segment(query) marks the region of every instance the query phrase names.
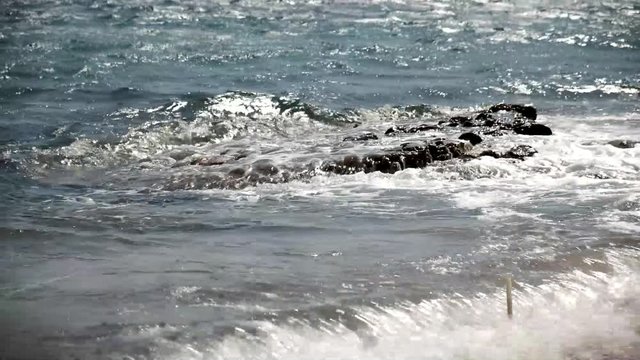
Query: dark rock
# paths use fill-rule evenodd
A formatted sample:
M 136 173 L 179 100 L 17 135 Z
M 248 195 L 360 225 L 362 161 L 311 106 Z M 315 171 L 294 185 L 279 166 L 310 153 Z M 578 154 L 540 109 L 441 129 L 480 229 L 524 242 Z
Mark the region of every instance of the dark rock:
M 343 141 L 363 141 L 374 140 L 378 140 L 378 136 L 372 133 L 368 132 L 367 133 L 363 133 L 358 135 L 344 137 Z
M 245 158 L 250 154 L 247 152 L 240 152 L 235 154 L 234 154 L 233 158 L 235 159 L 233 160 L 237 160 Z
M 337 160 L 327 161 L 323 162 L 320 166 L 320 170 L 326 172 L 330 172 L 335 174 L 344 175 L 353 174 L 365 170 L 364 165 L 360 159 L 357 155 L 347 155 L 341 160 Z
M 463 126 L 464 127 L 470 127 L 474 126 L 474 122 L 469 117 L 461 116 L 458 116 L 450 118 L 447 125 L 451 127 Z
M 423 124 L 417 126 L 409 128 L 409 129 L 405 131 L 408 133 L 415 133 L 424 131 L 435 130 L 439 129 L 439 127 L 435 125 Z
M 394 126 L 390 128 L 385 131 L 385 135 L 389 136 L 393 136 L 400 132 L 403 133 L 407 132 L 406 131 L 406 127 L 402 125 L 398 125 L 400 126 Z
M 530 146 L 528 145 L 518 145 L 508 150 L 504 155 L 503 153 L 503 157 L 508 158 L 520 159 L 521 160 L 525 158 L 526 157 L 530 157 L 537 153 L 537 151 Z
M 603 173 L 592 173 L 590 174 L 585 174 L 585 176 L 591 178 L 601 180 L 611 179 L 612 178 L 608 175 Z
M 492 150 L 488 149 L 490 150 L 485 150 L 481 152 L 478 156 L 479 157 L 487 156 L 496 158 L 500 158 L 504 156 L 503 155 L 493 150 Z
M 490 127 L 495 126 L 496 122 L 493 118 L 488 118 L 483 121 L 483 126 L 488 127 Z
M 259 175 L 273 176 L 279 173 L 279 169 L 274 165 L 272 164 L 270 160 L 265 159 L 261 160 L 258 160 L 251 164 L 251 170 Z
M 9 158 L 2 157 L 2 155 L 0 155 L 0 170 L 17 170 L 17 163 L 12 160 Z
M 391 174 L 409 168 L 423 168 L 435 160 L 441 161 L 464 156 L 471 147 L 470 143 L 453 141 L 448 142 L 442 139 L 429 142 L 414 142 L 402 144 L 399 150 L 389 150 L 383 153 L 371 154 L 365 156 L 361 159 L 355 155 L 348 155 L 340 160 L 325 161 L 320 166 L 320 171 L 338 174 L 351 174 L 363 171 L 366 173 L 376 172 L 376 171 Z
M 505 111 L 514 112 L 518 113 L 524 117 L 532 120 L 536 120 L 537 116 L 537 110 L 533 106 L 514 104 L 497 104 L 489 108 L 489 112 L 493 112 L 493 113 L 501 111 Z
M 242 168 L 236 168 L 230 171 L 229 171 L 228 175 L 232 178 L 239 178 L 244 176 L 246 172 L 246 169 Z
M 435 130 L 439 129 L 438 125 L 424 124 L 419 125 L 415 126 L 409 128 L 403 125 L 395 126 L 390 128 L 385 131 L 385 135 L 389 136 L 393 136 L 399 133 L 415 133 L 424 131 Z
M 476 145 L 482 142 L 482 138 L 478 135 L 474 133 L 468 132 L 469 133 L 464 133 L 461 135 L 460 135 L 458 139 L 465 140 L 469 141 L 472 145 Z
M 401 150 L 404 151 L 425 151 L 427 148 L 427 143 L 420 141 L 416 141 L 414 142 L 410 142 L 401 144 Z
M 516 126 L 513 129 L 515 133 L 525 135 L 552 135 L 552 130 L 548 127 L 541 124 L 537 124 L 527 124 Z
M 453 158 L 458 158 L 467 153 L 472 147 L 473 146 L 468 143 L 464 142 L 457 142 L 453 141 L 455 142 L 450 142 L 446 143 L 446 145 Z
M 609 141 L 608 144 L 615 147 L 625 149 L 630 148 L 634 148 L 636 144 L 640 143 L 640 142 L 636 141 L 626 140 L 612 140 L 614 141 Z
M 430 113 L 433 111 L 431 106 L 423 104 L 419 105 L 415 105 L 407 106 L 403 109 L 408 112 L 412 112 L 415 116 L 422 116 L 426 114 Z
M 481 130 L 483 135 L 496 136 L 500 136 L 504 135 L 504 131 L 499 128 L 493 127 L 489 127 L 482 130 Z
M 195 159 L 191 161 L 191 165 L 209 166 L 220 165 L 224 164 L 227 160 L 222 156 L 212 156 L 210 157 L 205 157 L 197 159 Z
M 445 142 L 441 140 L 438 140 L 433 142 L 428 145 L 428 150 L 431 156 L 434 161 L 443 161 L 448 160 L 453 158 L 453 156 L 449 149 L 449 148 Z
M 475 118 L 476 121 L 483 121 L 481 122 L 491 121 L 492 125 L 484 125 L 487 126 L 493 126 L 494 121 L 492 115 L 489 113 L 485 111 L 481 111 L 483 112 L 478 113 Z
M 364 171 L 367 173 L 378 171 L 385 173 L 394 173 L 398 166 L 392 163 L 391 159 L 387 155 L 383 154 L 371 154 L 373 155 L 368 155 L 363 158 Z
M 347 155 L 340 161 L 326 161 L 321 164 L 320 169 L 325 172 L 329 172 L 342 175 L 353 174 L 364 170 L 364 165 L 360 158 L 356 155 Z
M 408 151 L 404 152 L 404 160 L 405 168 L 422 168 L 426 166 L 433 161 L 432 157 L 425 147 L 424 149 L 420 150 L 416 150 Z

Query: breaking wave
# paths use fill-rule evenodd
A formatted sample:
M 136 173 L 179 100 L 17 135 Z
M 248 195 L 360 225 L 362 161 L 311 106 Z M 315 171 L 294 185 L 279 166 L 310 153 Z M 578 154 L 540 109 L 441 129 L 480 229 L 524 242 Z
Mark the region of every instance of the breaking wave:
M 603 257 L 584 257 L 578 270 L 556 276 L 539 285 L 518 284 L 514 293 L 514 318 L 510 320 L 506 317 L 503 291 L 489 294 L 480 293 L 470 296 L 455 294 L 447 297 L 413 302 L 353 308 L 336 306 L 325 309 L 321 318 L 313 320 L 293 314 L 279 321 L 259 321 L 251 325 L 234 327 L 221 340 L 209 341 L 204 340 L 187 343 L 161 341 L 158 345 L 158 357 L 166 359 L 397 359 L 460 360 L 464 359 L 529 360 L 597 360 L 612 359 L 631 360 L 640 356 L 639 318 L 640 304 L 638 300 L 640 285 L 637 259 L 639 249 L 607 250 Z M 159 335 L 163 330 L 158 328 L 140 329 L 144 333 Z

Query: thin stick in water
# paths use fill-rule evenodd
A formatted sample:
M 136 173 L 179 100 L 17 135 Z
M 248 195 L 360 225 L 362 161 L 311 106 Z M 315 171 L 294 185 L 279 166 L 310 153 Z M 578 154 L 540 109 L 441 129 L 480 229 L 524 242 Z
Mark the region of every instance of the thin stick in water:
M 507 312 L 509 319 L 511 319 L 513 315 L 512 292 L 512 280 L 511 276 L 507 276 L 506 281 L 507 304 Z

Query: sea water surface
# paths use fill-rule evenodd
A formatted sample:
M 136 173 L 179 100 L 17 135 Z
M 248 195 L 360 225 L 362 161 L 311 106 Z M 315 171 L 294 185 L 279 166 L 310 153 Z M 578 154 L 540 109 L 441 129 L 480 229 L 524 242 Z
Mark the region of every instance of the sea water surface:
M 242 0 L 2 0 L 0 8 L 0 359 L 361 359 L 630 360 L 640 358 L 640 145 L 621 148 L 608 144 L 613 140 L 640 141 L 640 5 L 639 1 L 497 0 L 298 1 Z M 486 139 L 489 147 L 524 142 L 539 152 L 524 161 L 489 158 L 451 161 L 395 173 L 322 174 L 285 181 L 265 181 L 251 176 L 228 182 L 228 166 L 198 166 L 198 161 L 226 154 L 235 158 L 234 166 L 249 172 L 263 161 L 292 169 L 346 152 L 388 148 L 398 140 L 385 137 L 366 143 L 345 143 L 341 139 L 364 130 L 382 133 L 391 125 L 434 121 L 502 102 L 532 104 L 538 108 L 538 121 L 552 127 L 554 135 L 546 137 L 511 135 Z M 515 279 L 513 320 L 506 318 L 503 287 L 507 275 Z

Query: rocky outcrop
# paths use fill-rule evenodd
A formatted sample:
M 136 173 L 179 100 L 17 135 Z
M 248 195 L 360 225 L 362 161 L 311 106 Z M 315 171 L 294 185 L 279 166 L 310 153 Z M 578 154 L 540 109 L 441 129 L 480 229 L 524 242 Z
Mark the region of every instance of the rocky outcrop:
M 551 129 L 545 125 L 536 123 L 537 114 L 537 110 L 531 106 L 512 104 L 499 104 L 493 106 L 488 109 L 466 116 L 456 116 L 449 119 L 440 121 L 439 125 L 450 127 L 473 128 L 479 128 L 478 132 L 487 135 L 500 135 L 511 131 L 523 135 L 552 135 Z
M 422 168 L 435 161 L 443 161 L 461 157 L 473 147 L 468 142 L 449 141 L 442 139 L 436 139 L 431 141 L 419 141 L 401 144 L 399 148 L 386 150 L 379 153 L 369 154 L 361 157 L 354 154 L 346 155 L 342 159 L 326 161 L 321 164 L 320 171 L 327 172 L 338 174 L 351 174 L 359 172 L 363 172 L 368 173 L 373 172 L 394 173 L 409 168 Z
M 279 164 L 277 166 L 267 159 L 254 161 L 247 167 L 232 167 L 238 157 L 225 155 L 195 158 L 190 160 L 190 165 L 209 166 L 224 166 L 227 175 L 203 177 L 192 181 L 194 186 L 239 188 L 248 184 L 280 182 L 308 178 L 319 173 L 346 174 L 379 172 L 392 174 L 405 169 L 426 167 L 436 163 L 450 161 L 456 159 L 460 161 L 483 157 L 523 160 L 536 154 L 536 150 L 527 145 L 516 145 L 507 150 L 498 150 L 487 147 L 483 148 L 483 137 L 503 135 L 510 132 L 516 134 L 536 136 L 552 134 L 551 128 L 535 122 L 538 113 L 533 106 L 513 104 L 499 104 L 475 113 L 451 117 L 433 124 L 421 123 L 414 125 L 396 125 L 386 130 L 384 135 L 398 138 L 399 145 L 363 153 L 352 153 L 335 158 L 305 165 Z M 380 139 L 374 132 L 365 132 L 345 137 L 342 142 L 364 142 Z M 618 147 L 632 147 L 635 143 L 620 141 L 609 143 Z M 448 136 L 453 135 L 458 139 L 440 138 L 443 133 Z M 363 151 L 361 147 L 354 147 L 354 152 L 358 150 Z M 458 129 L 464 129 L 461 135 Z M 432 130 L 435 134 L 429 134 Z

